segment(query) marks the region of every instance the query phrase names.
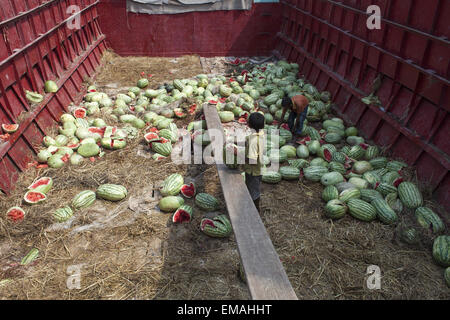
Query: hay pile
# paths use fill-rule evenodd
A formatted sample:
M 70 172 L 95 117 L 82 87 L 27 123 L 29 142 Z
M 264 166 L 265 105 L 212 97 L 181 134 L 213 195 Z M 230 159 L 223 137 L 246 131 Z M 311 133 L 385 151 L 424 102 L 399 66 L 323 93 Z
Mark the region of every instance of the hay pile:
M 226 211 L 216 167 L 206 165 L 176 165 L 168 159 L 157 162 L 148 157 L 148 147 L 142 144 L 142 134 L 124 149 L 106 153 L 104 157 L 92 163 L 88 162 L 79 167 L 66 166 L 61 169 L 31 169 L 21 175 L 11 196 L 0 198 L 0 213 L 4 213 L 10 206 L 19 205 L 27 187 L 36 177 L 49 176 L 55 180 L 47 202 L 27 208 L 27 216 L 21 223 L 13 224 L 0 215 L 0 278 L 13 280 L 0 286 L 0 296 L 5 299 L 250 299 L 248 288 L 238 278 L 239 257 L 234 236 L 227 239 L 212 239 L 199 232 L 200 219 L 207 214 L 195 208 L 193 220 L 191 224 L 173 225 L 170 214 L 161 213 L 156 207 L 159 195 L 157 189 L 160 182 L 171 173 L 181 173 L 187 182 L 194 181 L 199 192 L 207 192 L 217 197 L 222 203 L 221 212 Z M 349 217 L 333 222 L 324 218 L 320 185 L 283 181 L 275 186 L 263 185 L 262 218 L 298 297 L 304 299 L 450 299 L 450 294 L 443 281 L 442 269 L 432 261 L 428 242 L 418 247 L 408 246 L 397 241 L 396 230 L 377 222 L 363 223 Z M 108 51 L 104 57 L 104 65 L 94 82 L 100 89 L 112 94 L 134 85 L 142 72 L 153 74 L 149 87 L 156 87 L 169 79 L 189 77 L 203 72 L 198 57 L 164 58 L 131 57 L 121 58 Z M 74 219 L 63 224 L 54 224 L 51 214 L 56 209 L 70 202 L 74 195 L 85 189 L 95 190 L 102 183 L 120 183 L 128 189 L 129 195 L 123 202 L 113 203 L 99 200 L 91 207 L 77 212 Z M 371 264 L 379 265 L 382 272 L 381 290 L 368 290 L 365 285 L 366 269 Z M 70 267 L 80 268 L 80 289 L 69 289 L 67 285 Z M 18 266 L 20 261 L 33 246 L 40 250 L 39 258 L 29 266 Z M 177 121 L 178 126 L 188 123 L 192 118 Z M 192 205 L 193 201 L 187 198 L 186 203 Z

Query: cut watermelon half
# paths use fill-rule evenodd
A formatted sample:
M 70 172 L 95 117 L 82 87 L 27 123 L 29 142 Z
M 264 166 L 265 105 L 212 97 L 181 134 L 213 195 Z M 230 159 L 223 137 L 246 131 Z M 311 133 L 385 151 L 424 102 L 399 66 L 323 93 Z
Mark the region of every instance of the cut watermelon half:
M 2 124 L 2 128 L 4 132 L 10 134 L 16 132 L 18 130 L 19 126 L 18 124 Z
M 161 140 L 157 133 L 151 132 L 150 132 L 144 135 L 145 142 L 149 143 L 156 141 L 160 141 Z
M 332 158 L 332 154 L 328 149 L 324 148 L 323 154 L 325 159 L 327 162 L 331 162 Z
M 24 197 L 24 201 L 29 204 L 36 204 L 46 200 L 47 198 L 47 197 L 44 193 L 37 191 L 36 191 L 31 190 L 27 192 Z
M 83 108 L 76 108 L 73 113 L 75 118 L 85 118 L 87 114 L 87 110 Z
M 214 100 L 209 100 L 208 103 L 212 104 L 216 104 L 219 102 Z
M 201 224 L 201 231 L 204 231 L 205 227 L 208 225 L 214 228 L 218 228 L 217 227 L 214 223 L 213 220 L 207 218 L 203 218 L 205 219 L 202 219 Z
M 106 127 L 101 128 L 95 127 L 89 127 L 88 130 L 89 132 L 99 134 L 102 138 L 105 132 L 106 128 Z
M 375 187 L 374 185 L 374 189 L 377 189 L 380 184 L 380 182 L 376 182 Z
M 67 154 L 64 154 L 63 158 L 62 156 L 61 159 L 64 163 L 65 162 L 69 161 L 70 157 L 69 154 L 65 153 Z
M 238 122 L 242 124 L 247 124 L 247 122 L 246 118 L 242 117 L 240 118 L 239 118 Z
M 173 219 L 173 223 L 179 223 L 190 222 L 192 218 L 192 217 L 191 213 L 181 207 L 178 209 L 177 209 L 173 216 L 172 221 Z
M 190 106 L 189 109 L 188 113 L 192 115 L 193 114 L 194 114 L 197 108 L 197 106 L 198 105 L 194 104 Z
M 174 114 L 177 118 L 182 119 L 186 117 L 187 115 L 187 114 L 183 112 L 181 108 L 176 108 L 178 109 L 174 109 Z
M 185 184 L 182 186 L 180 191 L 183 196 L 187 198 L 192 198 L 194 197 L 196 193 L 196 189 L 194 183 L 189 183 L 191 184 Z
M 45 194 L 46 193 L 52 188 L 53 182 L 52 178 L 48 177 L 41 177 L 43 178 L 39 178 L 32 183 L 28 188 L 28 190 L 30 190 L 43 193 Z
M 7 217 L 13 221 L 13 222 L 22 221 L 25 215 L 25 211 L 22 208 L 18 207 L 11 207 L 7 212 Z
M 67 147 L 72 149 L 73 150 L 77 150 L 80 145 L 79 143 L 75 143 L 67 145 Z

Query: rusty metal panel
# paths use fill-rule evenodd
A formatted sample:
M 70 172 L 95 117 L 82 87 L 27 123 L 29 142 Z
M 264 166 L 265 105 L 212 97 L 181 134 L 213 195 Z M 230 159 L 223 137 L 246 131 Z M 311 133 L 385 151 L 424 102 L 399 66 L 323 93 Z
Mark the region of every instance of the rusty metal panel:
M 446 209 L 450 209 L 449 194 L 450 144 L 448 140 L 450 133 L 449 112 L 450 106 L 448 70 L 450 62 L 450 48 L 448 23 L 445 14 L 450 12 L 449 1 L 435 0 L 421 2 L 410 0 L 375 1 L 281 0 L 283 19 L 275 49 L 277 54 L 300 64 L 300 73 L 321 90 L 325 88 L 331 92 L 338 107 L 336 111 L 351 123 L 357 125 L 364 136 L 382 146 L 388 147 L 394 157 L 403 158 L 409 165 L 416 166 L 418 177 L 432 189 L 436 198 Z M 366 26 L 366 8 L 370 5 L 379 5 L 382 13 L 381 30 L 368 30 Z M 373 105 L 367 106 L 361 102 L 361 98 L 371 94 L 373 80 L 378 76 L 382 76 L 382 84 L 377 93 L 384 109 Z
M 0 140 L 0 191 L 8 193 L 19 171 L 26 170 L 48 128 L 55 125 L 58 118 L 66 110 L 70 102 L 80 100 L 83 78 L 92 76 L 99 65 L 101 53 L 106 49 L 104 42 L 105 37 L 98 26 L 98 13 L 96 9 L 99 1 L 93 0 L 77 0 L 73 1 L 57 0 L 42 1 L 34 0 L 22 1 L 0 0 L 0 28 L 3 32 L 3 37 L 0 37 L 0 122 L 5 123 L 19 123 L 19 129 L 6 140 Z M 46 80 L 55 80 L 60 90 L 53 94 L 45 94 L 44 99 L 40 104 L 31 109 L 25 97 L 25 90 L 38 91 L 43 94 L 43 86 Z M 78 5 L 80 9 L 80 28 L 76 30 L 69 30 L 66 25 L 71 16 L 66 12 L 67 6 L 73 4 Z

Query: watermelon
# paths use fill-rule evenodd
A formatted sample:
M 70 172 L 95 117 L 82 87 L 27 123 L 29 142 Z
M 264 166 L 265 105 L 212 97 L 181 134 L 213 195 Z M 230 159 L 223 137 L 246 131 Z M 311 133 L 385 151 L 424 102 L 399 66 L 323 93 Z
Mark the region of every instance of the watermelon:
M 321 184 L 325 186 L 336 185 L 334 184 L 340 183 L 344 181 L 344 178 L 341 173 L 337 172 L 328 172 L 321 176 Z
M 74 117 L 77 118 L 85 118 L 87 114 L 87 110 L 83 108 L 76 108 L 73 112 Z
M 370 171 L 373 169 L 370 163 L 366 161 L 356 161 L 353 166 L 352 171 L 358 174 L 363 174 L 368 171 Z
M 289 165 L 299 169 L 308 167 L 309 165 L 308 161 L 304 159 L 293 159 L 288 160 Z
M 50 156 L 47 161 L 49 167 L 52 168 L 60 168 L 64 166 L 63 155 L 59 154 L 55 154 L 55 155 Z
M 296 153 L 299 158 L 307 159 L 309 156 L 309 151 L 308 147 L 304 145 L 301 145 L 297 148 Z
M 435 261 L 440 265 L 444 267 L 450 267 L 450 236 L 448 235 L 441 235 L 443 236 L 438 236 L 434 241 L 433 245 L 432 254 Z
M 264 171 L 262 175 L 262 182 L 270 184 L 276 184 L 280 182 L 282 178 L 281 174 L 277 172 L 273 171 Z
M 45 194 L 46 193 L 50 190 L 53 184 L 53 182 L 52 178 L 48 177 L 41 177 L 43 178 L 39 178 L 32 183 L 28 188 L 28 190 L 31 190 L 41 192 Z
M 336 199 L 331 199 L 333 200 L 328 201 L 325 207 L 325 214 L 328 218 L 335 219 L 339 219 L 345 216 L 346 213 L 348 209 L 346 205 L 342 202 L 341 201 Z
M 338 189 L 334 186 L 332 185 L 325 187 L 322 193 L 322 199 L 326 202 L 328 202 L 332 200 L 337 199 L 339 198 L 339 194 Z
M 86 157 L 90 157 L 98 155 L 100 152 L 100 147 L 95 143 L 87 143 L 83 144 L 79 147 L 77 152 L 82 156 L 88 158 Z
M 64 222 L 71 218 L 73 215 L 73 210 L 69 207 L 71 206 L 65 206 L 67 207 L 60 208 L 56 210 L 55 211 L 53 214 L 54 219 L 58 222 Z
M 30 250 L 25 257 L 21 260 L 20 265 L 27 265 L 31 263 L 36 260 L 39 255 L 39 250 L 36 248 L 34 248 Z
M 295 147 L 291 145 L 285 145 L 280 148 L 280 153 L 282 152 L 286 153 L 288 159 L 296 158 L 297 153 L 296 153 L 297 151 Z
M 338 199 L 343 202 L 346 203 L 351 199 L 357 199 L 361 198 L 361 193 L 359 189 L 355 188 L 344 189 L 339 195 L 339 197 Z
M 9 209 L 8 210 L 6 214 L 8 218 L 15 222 L 23 220 L 23 219 L 25 215 L 25 211 L 21 208 L 16 206 Z
M 350 199 L 347 204 L 349 209 L 349 212 L 353 217 L 362 221 L 368 222 L 372 221 L 377 217 L 377 213 L 375 208 L 370 204 L 362 200 L 358 199 Z
M 423 200 L 422 195 L 416 185 L 410 182 L 402 182 L 398 187 L 398 195 L 403 204 L 408 208 L 413 209 L 415 209 L 423 205 Z
M 144 135 L 144 138 L 147 143 L 156 142 L 161 142 L 161 140 L 158 134 L 153 132 L 149 132 Z
M 46 200 L 47 198 L 47 196 L 43 193 L 38 191 L 30 190 L 24 195 L 24 201 L 28 204 L 36 204 Z
M 417 220 L 417 221 L 423 228 L 428 229 L 432 228 L 434 234 L 439 233 L 444 231 L 445 229 L 445 225 L 438 215 L 429 208 L 425 207 L 418 207 L 415 211 L 415 216 Z
M 219 207 L 219 203 L 217 199 L 213 196 L 209 194 L 205 193 L 198 193 L 195 198 L 195 204 L 202 209 L 206 211 L 214 211 L 218 209 Z
M 173 223 L 177 223 L 190 222 L 192 219 L 193 209 L 191 206 L 185 205 L 181 205 L 175 212 L 172 218 Z
M 165 143 L 153 142 L 152 141 L 151 146 L 152 150 L 156 153 L 160 154 L 166 157 L 170 155 L 172 151 L 172 146 L 170 142 Z
M 418 232 L 417 231 L 415 228 L 403 228 L 405 229 L 401 230 L 400 236 L 401 240 L 409 244 L 415 244 L 419 242 L 420 241 Z
M 222 238 L 227 237 L 232 234 L 232 230 L 231 223 L 225 215 L 220 215 L 212 219 L 206 218 L 202 218 L 200 226 L 200 230 L 210 237 Z
M 79 193 L 73 198 L 72 203 L 72 208 L 76 210 L 81 209 L 88 207 L 94 203 L 96 199 L 96 194 L 94 191 L 88 190 L 84 190 Z
M 159 203 L 159 207 L 161 211 L 166 212 L 174 212 L 184 204 L 184 199 L 178 196 L 166 196 L 161 199 Z
M 127 195 L 127 190 L 124 186 L 115 184 L 103 184 L 98 187 L 96 191 L 96 196 L 101 199 L 112 201 L 119 201 L 124 199 Z
M 164 181 L 161 187 L 161 194 L 164 196 L 174 196 L 181 192 L 180 191 L 184 183 L 184 179 L 182 175 L 176 173 L 168 176 Z
M 2 128 L 5 133 L 9 133 L 10 134 L 16 132 L 18 130 L 19 126 L 18 124 L 2 124 Z
M 299 179 L 300 174 L 300 170 L 297 168 L 290 166 L 283 166 L 285 167 L 281 167 L 279 171 L 282 178 L 282 179 L 287 180 L 295 180 Z
M 137 83 L 137 87 L 141 89 L 146 88 L 149 84 L 149 80 L 146 78 L 142 78 L 140 79 L 139 79 Z
M 305 179 L 309 180 L 310 181 L 319 182 L 324 174 L 328 172 L 328 170 L 326 167 L 320 166 L 312 166 L 308 167 L 303 170 Z
M 387 224 L 393 224 L 398 221 L 398 217 L 394 210 L 390 207 L 384 199 L 374 199 L 371 203 L 372 205 L 376 210 L 378 218 L 384 223 Z
M 186 184 L 185 184 L 181 187 L 180 191 L 183 196 L 187 198 L 193 198 L 196 194 L 196 189 L 194 183 L 190 182 L 192 183 Z
M 44 85 L 44 89 L 46 93 L 54 93 L 58 91 L 58 87 L 56 83 L 55 82 L 51 80 L 47 80 Z

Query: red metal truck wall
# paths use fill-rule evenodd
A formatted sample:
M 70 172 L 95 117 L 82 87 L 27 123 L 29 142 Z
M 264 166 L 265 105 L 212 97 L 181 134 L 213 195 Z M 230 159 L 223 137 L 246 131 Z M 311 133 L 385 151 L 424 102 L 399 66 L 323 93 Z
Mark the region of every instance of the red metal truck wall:
M 433 194 L 446 209 L 450 211 L 450 127 L 449 62 L 450 56 L 449 35 L 450 0 L 415 1 L 411 0 L 347 0 L 343 1 L 319 0 L 282 0 L 282 23 L 275 52 L 288 59 L 299 63 L 301 73 L 321 90 L 330 91 L 338 105 L 338 112 L 351 123 L 358 125 L 364 136 L 380 145 L 388 147 L 394 157 L 402 158 L 408 163 L 416 167 L 419 180 L 432 187 Z M 373 105 L 368 106 L 362 103 L 360 99 L 370 94 L 374 78 L 382 74 L 382 84 L 377 94 L 385 111 Z M 370 30 L 366 27 L 367 15 L 366 10 L 369 5 L 378 5 L 381 9 L 382 17 L 381 30 Z
M 176 56 L 188 54 L 197 54 L 204 56 L 269 55 L 275 46 L 276 34 L 279 30 L 281 22 L 280 5 L 276 3 L 263 3 L 253 4 L 252 10 L 246 11 L 239 10 L 227 11 L 196 12 L 168 15 L 155 15 L 126 13 L 126 1 L 108 0 L 102 0 L 99 6 L 100 18 L 100 26 L 106 37 L 108 45 L 117 53 L 121 55 Z
M 85 78 L 93 76 L 96 67 L 100 64 L 101 52 L 105 49 L 104 38 L 98 26 L 98 13 L 96 7 L 99 1 L 91 0 L 74 0 L 70 1 L 58 0 L 26 0 L 22 1 L 0 0 L 0 29 L 2 33 L 0 40 L 0 124 L 19 123 L 19 129 L 6 140 L 0 140 L 0 191 L 7 193 L 17 178 L 20 171 L 24 171 L 35 153 L 49 127 L 54 126 L 62 113 L 66 111 L 70 102 L 77 100 Z M 25 97 L 25 90 L 43 93 L 43 85 L 46 80 L 55 80 L 60 89 L 55 93 L 46 95 L 41 103 L 31 108 Z M 66 23 L 71 14 L 65 11 L 69 5 L 77 5 L 80 9 L 80 28 L 70 30 Z

